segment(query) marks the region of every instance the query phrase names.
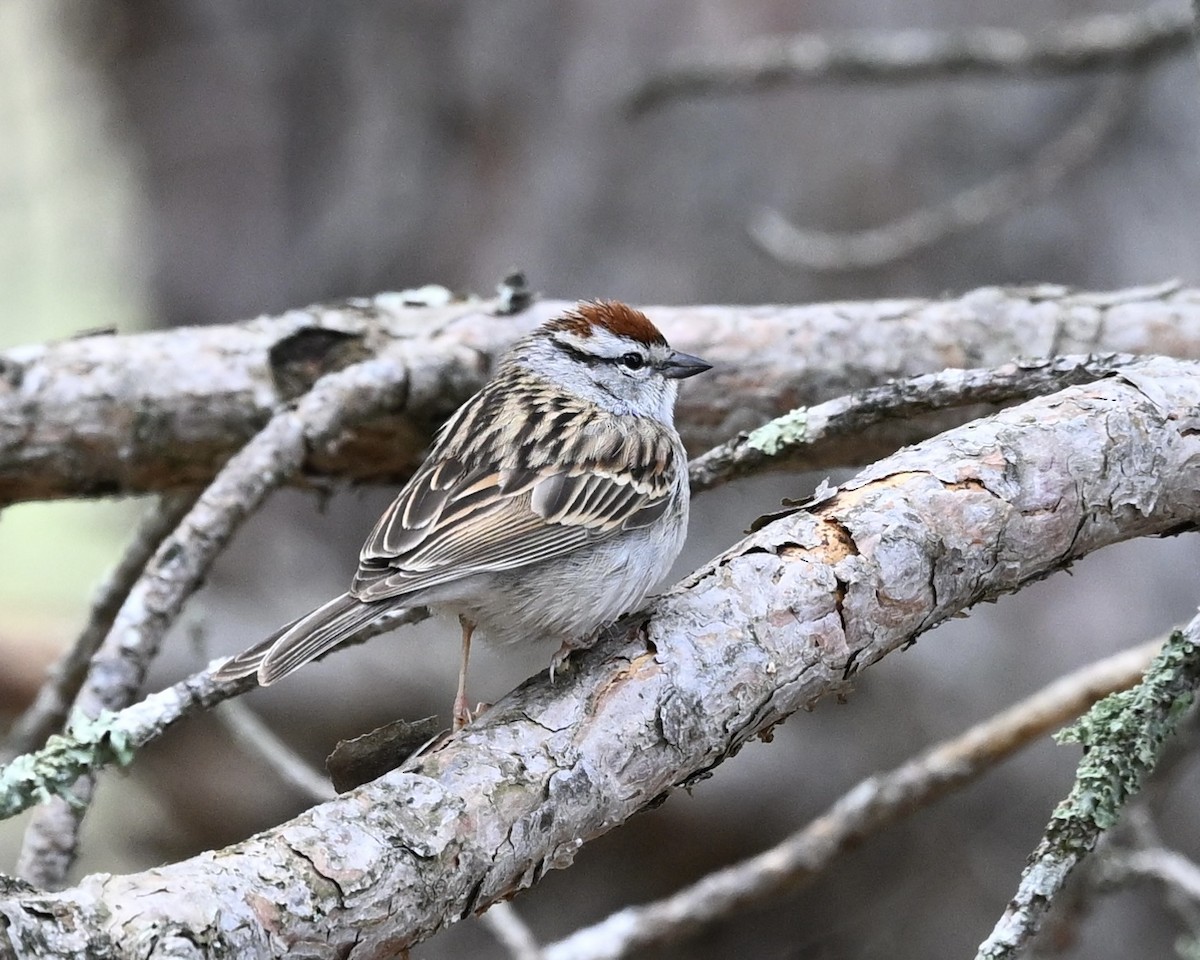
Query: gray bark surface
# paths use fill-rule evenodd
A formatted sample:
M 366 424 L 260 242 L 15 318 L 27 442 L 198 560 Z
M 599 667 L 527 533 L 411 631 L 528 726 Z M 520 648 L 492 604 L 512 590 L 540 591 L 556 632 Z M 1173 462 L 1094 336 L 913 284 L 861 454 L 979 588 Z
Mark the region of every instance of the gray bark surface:
M 333 476 L 360 482 L 399 482 L 419 463 L 438 424 L 486 380 L 498 353 L 538 323 L 573 306 L 565 301 L 542 301 L 515 317 L 496 317 L 484 301 L 436 307 L 410 307 L 396 294 L 336 305 L 318 306 L 243 323 L 123 336 L 99 335 L 0 352 L 0 503 L 39 499 L 163 492 L 202 485 L 286 403 L 298 396 L 317 376 L 399 345 L 408 369 L 406 394 L 392 411 L 348 430 L 337 444 L 310 452 L 301 481 Z M 685 385 L 678 412 L 681 432 L 692 451 L 702 450 L 797 406 L 827 399 L 886 379 L 960 367 L 994 366 L 1018 356 L 1120 351 L 1200 358 L 1200 291 L 1170 285 L 1105 293 L 1076 293 L 1061 287 L 984 288 L 947 300 L 910 299 L 793 306 L 646 307 L 675 346 L 708 358 L 716 367 L 702 386 Z M 891 424 L 886 444 L 859 443 L 852 460 L 865 463 L 877 449 L 921 438 L 935 427 Z
M 552 686 L 543 675 L 526 684 L 429 755 L 250 840 L 175 864 L 127 876 L 94 875 L 59 895 L 0 889 L 0 951 L 20 957 L 386 957 L 496 900 L 535 883 L 546 870 L 568 866 L 581 846 L 683 785 L 697 783 L 750 739 L 830 693 L 844 693 L 857 672 L 959 611 L 1057 571 L 1089 552 L 1122 540 L 1194 528 L 1200 515 L 1200 365 L 1155 359 L 1132 365 L 1117 376 L 1029 402 L 888 457 L 819 501 L 774 519 L 687 578 L 655 603 L 637 631 L 621 625 Z

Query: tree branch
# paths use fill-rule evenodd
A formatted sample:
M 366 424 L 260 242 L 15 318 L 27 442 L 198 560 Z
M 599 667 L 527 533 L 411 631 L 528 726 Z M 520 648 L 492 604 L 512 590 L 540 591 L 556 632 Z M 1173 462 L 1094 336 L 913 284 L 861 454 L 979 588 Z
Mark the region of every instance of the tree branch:
M 1101 356 L 1060 356 L 1043 360 L 1019 360 L 995 369 L 952 369 L 869 388 L 811 407 L 793 410 L 747 433 L 742 433 L 691 461 L 689 473 L 693 495 L 769 467 L 775 469 L 809 470 L 845 464 L 837 458 L 846 455 L 846 445 L 878 425 L 891 420 L 909 421 L 926 413 L 981 404 L 1001 404 L 1027 399 L 1109 376 L 1137 360 L 1131 354 L 1112 354 Z
M 1106 14 L 1044 26 L 1034 36 L 1014 29 L 982 27 L 959 31 L 907 30 L 762 38 L 717 51 L 695 51 L 677 55 L 662 71 L 643 82 L 628 98 L 627 111 L 636 116 L 679 98 L 743 93 L 800 83 L 908 83 L 947 78 L 1058 76 L 1090 71 L 1135 68 L 1187 50 L 1191 41 L 1191 15 L 1176 3 L 1163 1 L 1127 14 Z
M 1163 642 L 1159 639 L 1092 664 L 1054 682 L 1038 692 L 950 740 L 937 744 L 893 771 L 868 778 L 843 795 L 822 815 L 775 847 L 733 866 L 715 872 L 659 902 L 624 909 L 543 949 L 544 960 L 618 960 L 639 949 L 679 939 L 707 924 L 734 914 L 749 904 L 796 890 L 815 879 L 839 855 L 874 834 L 969 783 L 1040 736 L 1070 720 L 1101 697 L 1135 684 Z
M 616 826 L 679 786 L 697 782 L 742 746 L 797 710 L 846 687 L 855 673 L 976 602 L 1018 589 L 1103 546 L 1128 538 L 1176 532 L 1200 523 L 1200 366 L 1153 358 L 1125 368 L 1119 376 L 1038 399 L 898 453 L 863 472 L 819 504 L 781 516 L 721 555 L 655 602 L 650 615 L 620 624 L 552 685 L 543 673 L 429 754 L 276 828 L 219 852 L 128 876 L 97 875 L 62 893 L 0 897 L 0 914 L 15 950 L 46 956 L 127 955 L 153 942 L 156 957 L 196 956 L 199 948 L 249 958 L 313 949 L 385 957 L 569 864 L 582 843 Z M 10 767 L 0 777 L 4 793 L 14 780 Z
M 389 410 L 345 430 L 336 446 L 310 450 L 296 483 L 334 476 L 358 482 L 400 482 L 420 461 L 437 425 L 487 379 L 497 354 L 533 326 L 572 305 L 561 301 L 543 301 L 512 317 L 496 317 L 478 302 L 412 308 L 392 294 L 293 312 L 240 324 L 121 336 L 96 336 L 0 352 L 0 501 L 161 492 L 206 486 L 223 463 L 264 427 L 281 403 L 297 395 L 318 375 L 370 356 L 390 355 L 402 366 L 407 392 Z M 1200 358 L 1200 292 L 1174 284 L 1104 293 L 1079 293 L 1061 287 L 985 288 L 948 300 L 911 299 L 785 307 L 648 307 L 673 343 L 717 363 L 704 389 L 685 384 L 678 411 L 681 430 L 692 449 L 705 449 L 798 406 L 820 402 L 891 378 L 935 372 L 948 367 L 997 366 L 1019 356 L 1123 351 Z M 858 464 L 915 439 L 912 424 L 899 424 L 880 440 L 855 443 Z M 948 425 L 921 424 L 922 435 Z
M 1121 117 L 1130 101 L 1130 85 L 1121 78 L 1110 78 L 1068 126 L 1026 160 L 945 200 L 939 200 L 888 223 L 858 231 L 832 233 L 798 227 L 776 210 L 766 209 L 753 218 L 748 228 L 751 239 L 767 254 L 783 264 L 819 271 L 841 271 L 880 267 L 913 254 L 962 231 L 993 220 L 1050 193 L 1064 178 L 1090 161 Z
M 1056 809 L 1041 842 L 1031 856 L 1018 889 L 990 936 L 980 946 L 975 960 L 1002 960 L 1016 956 L 1029 942 L 1076 864 L 1091 851 L 1100 836 L 1115 824 L 1126 801 L 1137 793 L 1155 766 L 1164 745 L 1200 685 L 1200 616 L 1183 630 L 1174 632 L 1136 689 L 1108 697 L 1059 737 L 1060 741 L 1081 743 L 1085 749 L 1071 793 Z

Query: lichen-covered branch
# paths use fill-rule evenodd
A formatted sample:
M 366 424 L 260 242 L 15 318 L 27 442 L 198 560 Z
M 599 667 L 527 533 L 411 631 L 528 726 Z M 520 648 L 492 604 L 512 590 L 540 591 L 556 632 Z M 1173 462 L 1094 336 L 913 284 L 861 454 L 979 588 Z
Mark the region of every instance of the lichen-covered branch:
M 874 82 L 892 84 L 971 76 L 1052 76 L 1141 66 L 1187 50 L 1191 41 L 1191 13 L 1172 2 L 1161 2 L 1123 14 L 1106 13 L 1087 18 L 1040 26 L 1035 36 L 1012 28 L 982 27 L 956 31 L 906 30 L 766 37 L 723 48 L 682 53 L 637 88 L 628 98 L 628 108 L 635 116 L 678 98 L 743 93 L 791 84 Z
M 1200 366 L 1155 358 L 1127 367 L 1117 376 L 1035 400 L 897 453 L 863 472 L 821 502 L 772 521 L 688 577 L 641 615 L 616 627 L 552 685 L 544 674 L 528 682 L 436 749 L 361 787 L 239 845 L 128 876 L 96 875 L 61 893 L 0 895 L 0 925 L 19 956 L 272 957 L 305 952 L 371 958 L 389 957 L 446 925 L 536 882 L 546 870 L 567 866 L 582 844 L 618 825 L 680 785 L 696 783 L 753 738 L 803 707 L 846 687 L 855 674 L 971 604 L 1011 592 L 1117 540 L 1179 531 L 1200 523 Z
M 1116 824 L 1125 803 L 1139 792 L 1182 714 L 1191 706 L 1200 678 L 1200 616 L 1182 630 L 1173 633 L 1137 688 L 1101 700 L 1083 718 L 1059 735 L 1060 741 L 1082 743 L 1084 751 L 1070 795 L 1057 807 L 1023 874 L 1018 890 L 989 937 L 980 946 L 975 960 L 1000 960 L 1016 956 L 1031 939 L 1075 865 L 1090 852 L 1101 835 Z
M 121 766 L 131 761 L 138 749 L 184 718 L 255 687 L 253 676 L 217 684 L 207 670 L 116 712 L 105 712 L 94 718 L 77 717 L 64 734 L 51 735 L 43 748 L 35 753 L 22 755 L 0 769 L 0 819 L 10 817 L 40 802 L 58 798 L 73 802 L 72 788 L 80 777 L 110 766 Z
M 742 433 L 692 460 L 689 468 L 692 493 L 703 492 L 719 484 L 766 468 L 807 470 L 836 465 L 847 452 L 848 445 L 879 424 L 895 418 L 910 422 L 913 418 L 936 411 L 979 404 L 999 404 L 1026 399 L 1108 376 L 1137 359 L 1125 353 L 1094 356 L 1069 356 L 1015 361 L 994 369 L 952 369 L 872 387 L 807 408 L 793 410 L 749 432 Z
M 751 904 L 794 891 L 812 881 L 841 854 L 874 834 L 971 782 L 1029 743 L 1073 718 L 1099 698 L 1135 684 L 1163 642 L 1158 640 L 1101 660 L 1057 680 L 1036 693 L 957 736 L 928 749 L 895 770 L 865 779 L 837 800 L 824 814 L 779 844 L 747 860 L 712 873 L 661 901 L 624 909 L 543 949 L 544 960 L 617 960 L 645 947 L 678 940 Z
M 561 301 L 542 301 L 513 316 L 495 316 L 483 302 L 407 307 L 401 297 L 383 294 L 373 298 L 295 311 L 246 323 L 121 336 L 95 336 L 0 352 L 0 504 L 19 500 L 159 492 L 206 486 L 223 463 L 261 430 L 283 401 L 299 395 L 319 374 L 386 352 L 404 367 L 407 391 L 389 410 L 347 429 L 337 447 L 311 450 L 298 477 L 396 483 L 406 478 L 423 456 L 436 425 L 487 379 L 496 356 L 521 334 L 572 304 Z M 646 307 L 674 344 L 716 363 L 703 385 L 685 384 L 678 410 L 679 427 L 692 450 L 703 450 L 798 406 L 814 404 L 896 377 L 914 376 L 954 367 L 995 367 L 1019 356 L 1121 352 L 1200 358 L 1200 291 L 1168 285 L 1103 293 L 1074 292 L 1061 287 L 985 288 L 944 300 L 911 299 L 790 306 Z M 915 439 L 913 425 L 892 425 L 886 438 L 853 448 L 860 464 Z M 925 435 L 948 424 L 921 424 Z

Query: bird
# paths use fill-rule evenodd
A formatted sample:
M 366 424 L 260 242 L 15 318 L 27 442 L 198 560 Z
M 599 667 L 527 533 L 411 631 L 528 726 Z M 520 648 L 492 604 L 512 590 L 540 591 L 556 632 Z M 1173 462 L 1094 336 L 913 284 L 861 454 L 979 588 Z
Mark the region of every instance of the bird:
M 637 607 L 669 569 L 683 546 L 689 515 L 688 459 L 673 419 L 679 381 L 712 369 L 705 359 L 673 349 L 645 313 L 615 300 L 581 301 L 520 339 L 499 359 L 494 376 L 443 424 L 429 453 L 368 534 L 350 588 L 217 668 L 214 679 L 230 680 L 254 674 L 262 687 L 272 684 L 381 620 L 415 605 L 458 616 L 461 628 L 461 663 L 452 716 L 454 731 L 472 720 L 466 696 L 468 659 L 474 633 L 499 646 L 548 639 L 561 644 L 550 665 L 551 679 L 573 651 L 593 644 L 601 629 Z

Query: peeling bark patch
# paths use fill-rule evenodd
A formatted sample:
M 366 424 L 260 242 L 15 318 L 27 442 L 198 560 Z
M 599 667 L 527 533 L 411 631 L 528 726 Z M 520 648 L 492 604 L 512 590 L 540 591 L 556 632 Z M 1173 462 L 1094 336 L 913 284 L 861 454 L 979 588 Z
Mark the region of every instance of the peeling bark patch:
M 271 377 L 282 401 L 288 401 L 306 393 L 321 376 L 344 368 L 371 356 L 361 335 L 332 329 L 310 327 L 301 329 L 274 343 L 268 351 L 268 361 Z
M 621 688 L 629 679 L 639 678 L 644 679 L 646 671 L 654 671 L 662 669 L 655 660 L 657 651 L 651 643 L 651 649 L 627 662 L 605 680 L 592 697 L 591 712 L 598 713 L 603 710 L 608 701 L 619 694 Z

